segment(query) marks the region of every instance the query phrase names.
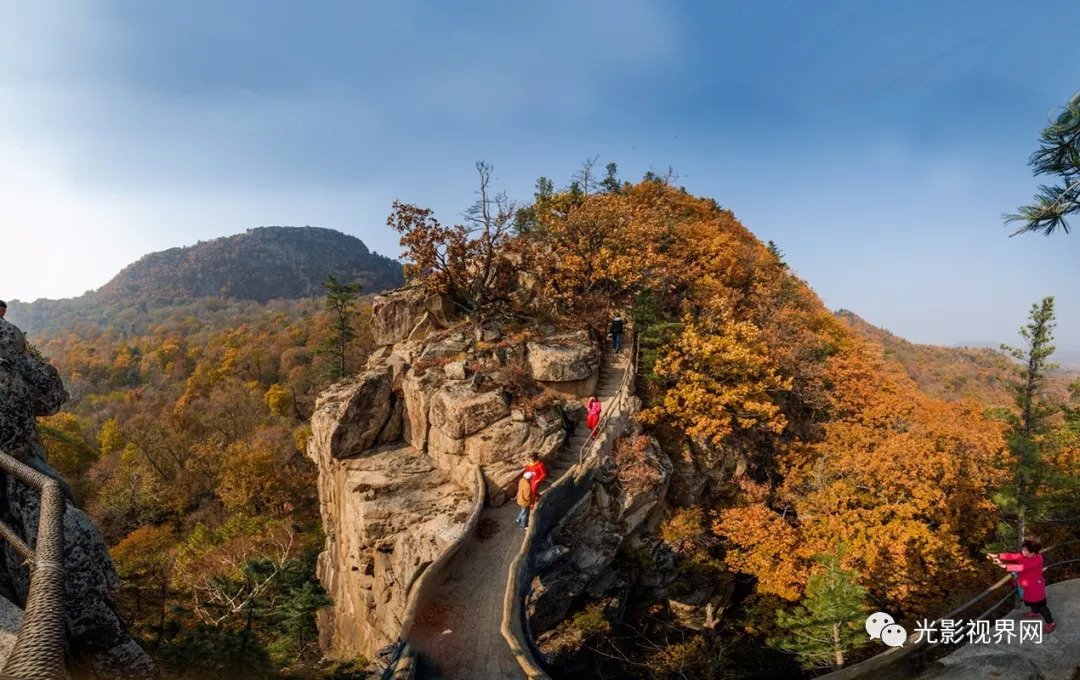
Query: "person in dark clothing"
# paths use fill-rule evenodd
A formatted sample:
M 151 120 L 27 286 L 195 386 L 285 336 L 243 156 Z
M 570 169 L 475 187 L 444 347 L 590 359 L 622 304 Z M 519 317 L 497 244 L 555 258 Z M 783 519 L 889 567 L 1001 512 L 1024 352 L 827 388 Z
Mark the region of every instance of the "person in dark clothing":
M 4 318 L 5 314 L 6 314 L 7 306 L 5 302 L 1 300 L 0 301 L 0 319 Z
M 612 338 L 614 351 L 618 353 L 621 349 L 621 340 L 623 332 L 623 320 L 617 312 L 611 324 L 610 333 Z

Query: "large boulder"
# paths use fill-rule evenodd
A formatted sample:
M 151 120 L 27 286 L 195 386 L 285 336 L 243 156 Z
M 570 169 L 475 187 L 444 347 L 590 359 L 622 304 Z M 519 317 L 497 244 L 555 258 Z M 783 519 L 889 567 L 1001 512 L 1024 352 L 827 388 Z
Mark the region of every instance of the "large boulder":
M 601 358 L 599 347 L 583 333 L 555 336 L 527 344 L 527 360 L 532 377 L 537 380 L 547 382 L 572 382 L 586 379 L 598 373 Z
M 35 437 L 35 417 L 55 414 L 68 397 L 55 367 L 31 354 L 21 330 L 0 318 L 0 413 L 0 444 L 11 442 L 27 442 Z
M 319 492 L 326 542 L 317 564 L 317 576 L 333 603 L 318 614 L 321 650 L 331 658 L 352 659 L 359 654 L 374 660 L 379 649 L 394 642 L 400 633 L 412 588 L 422 573 L 462 534 L 476 499 L 475 489 L 452 482 L 433 468 L 424 455 L 409 446 L 400 445 L 380 447 L 369 455 L 345 460 L 330 459 L 320 467 Z
M 428 294 L 421 286 L 396 290 L 375 298 L 372 307 L 372 325 L 375 343 L 379 345 L 390 345 L 409 340 L 422 340 L 427 333 L 435 329 L 448 327 L 454 316 L 453 304 L 444 296 L 436 294 Z
M 125 624 L 117 615 L 109 593 L 121 585 L 100 531 L 82 511 L 69 504 L 64 514 L 64 525 L 68 635 L 73 659 L 93 678 L 151 678 L 155 672 L 152 661 L 131 637 Z M 28 349 L 24 336 L 16 327 L 0 318 L 0 439 L 4 452 L 66 485 L 45 458 L 45 452 L 36 431 L 35 416 L 55 413 L 67 397 L 57 371 Z M 0 504 L 0 519 L 33 546 L 37 534 L 40 509 L 40 494 L 12 476 L 0 474 L 0 493 L 5 501 Z M 23 561 L 5 541 L 0 551 L 0 592 L 7 593 L 17 607 L 25 606 L 31 575 Z
M 360 454 L 374 446 L 393 413 L 391 378 L 386 371 L 377 370 L 365 372 L 356 377 L 338 382 L 319 395 L 311 421 L 312 433 L 309 451 L 314 459 L 346 458 Z
M 509 415 L 510 411 L 508 399 L 501 389 L 482 391 L 477 390 L 472 381 L 448 381 L 434 395 L 431 400 L 429 416 L 432 426 L 441 429 L 443 433 L 455 439 L 462 439 Z
M 535 342 L 528 343 L 526 357 L 529 372 L 534 379 L 564 397 L 575 398 L 593 396 L 597 389 L 601 356 L 599 346 L 590 339 L 587 333 L 580 332 L 574 334 L 554 336 Z
M 522 469 L 530 462 L 530 456 L 534 452 L 543 460 L 550 460 L 564 444 L 566 435 L 558 416 L 550 412 L 541 413 L 535 419 L 527 420 L 521 412 L 515 411 L 510 417 L 505 418 L 466 438 L 464 442 L 464 456 L 470 463 L 482 465 L 490 505 L 497 507 L 502 505 L 512 497 Z
M 404 427 L 404 440 L 418 450 L 425 450 L 427 443 L 429 423 L 429 410 L 432 396 L 446 378 L 442 368 L 434 367 L 418 373 L 415 369 L 408 370 L 402 381 L 402 391 L 405 404 Z

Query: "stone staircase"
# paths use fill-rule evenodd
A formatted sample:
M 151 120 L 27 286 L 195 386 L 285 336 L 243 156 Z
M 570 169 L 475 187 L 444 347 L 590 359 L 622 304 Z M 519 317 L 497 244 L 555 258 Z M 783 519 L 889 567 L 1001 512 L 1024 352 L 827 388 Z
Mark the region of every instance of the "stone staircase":
M 485 508 L 478 533 L 469 540 L 451 562 L 431 603 L 422 610 L 408 640 L 418 657 L 414 672 L 416 678 L 448 680 L 518 680 L 527 677 L 502 635 L 503 602 L 507 584 L 509 567 L 521 547 L 524 533 L 513 520 L 518 511 L 516 504 L 511 502 L 499 508 Z M 602 404 L 601 420 L 616 397 L 630 363 L 630 348 L 625 344 L 620 354 L 605 348 L 596 393 Z M 549 462 L 549 473 L 541 488 L 541 494 L 577 464 L 582 447 L 589 441 L 590 432 L 582 419 L 554 461 Z

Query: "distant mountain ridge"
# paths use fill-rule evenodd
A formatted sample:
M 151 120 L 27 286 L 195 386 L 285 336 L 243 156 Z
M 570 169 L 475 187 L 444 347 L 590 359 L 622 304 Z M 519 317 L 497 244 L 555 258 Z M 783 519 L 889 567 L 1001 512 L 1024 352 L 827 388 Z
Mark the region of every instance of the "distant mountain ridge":
M 999 349 L 999 345 L 987 343 L 966 343 L 962 346 L 923 345 L 912 343 L 886 330 L 871 324 L 849 310 L 840 309 L 834 313 L 862 336 L 883 348 L 885 357 L 898 362 L 924 393 L 936 398 L 951 400 L 974 398 L 988 405 L 998 406 L 1012 404 L 1012 397 L 1009 386 L 1014 374 L 1015 360 Z M 1052 373 L 1047 383 L 1048 393 L 1061 398 L 1066 394 L 1067 386 L 1076 375 L 1067 370 Z M 1062 364 L 1063 369 L 1073 368 L 1056 352 L 1051 360 Z
M 371 252 L 360 239 L 331 229 L 311 227 L 259 227 L 239 234 L 149 254 L 125 268 L 97 292 L 103 300 L 137 300 L 157 304 L 173 304 L 190 298 L 215 297 L 263 302 L 278 298 L 295 299 L 322 295 L 321 283 L 330 271 L 344 282 L 361 281 L 367 293 L 396 287 L 403 282 L 402 266 L 394 260 Z
M 75 298 L 26 302 L 10 299 L 7 319 L 37 339 L 75 330 L 93 336 L 110 327 L 126 334 L 141 334 L 152 320 L 195 304 L 206 313 L 214 311 L 216 327 L 227 324 L 229 313 L 242 314 L 242 308 L 261 305 L 273 300 L 296 300 L 324 296 L 321 284 L 331 272 L 342 282 L 361 281 L 364 294 L 373 294 L 397 287 L 403 283 L 402 265 L 391 259 L 371 252 L 360 239 L 330 229 L 310 227 L 260 227 L 238 234 L 148 254 L 122 270 L 102 288 Z
M 1073 369 L 1080 369 L 1080 350 L 1058 348 L 1050 358 L 1051 362 L 1059 364 L 1062 368 Z M 1000 344 L 978 341 L 965 341 L 951 345 L 955 348 L 971 348 L 980 349 L 987 348 L 997 350 L 1000 346 Z

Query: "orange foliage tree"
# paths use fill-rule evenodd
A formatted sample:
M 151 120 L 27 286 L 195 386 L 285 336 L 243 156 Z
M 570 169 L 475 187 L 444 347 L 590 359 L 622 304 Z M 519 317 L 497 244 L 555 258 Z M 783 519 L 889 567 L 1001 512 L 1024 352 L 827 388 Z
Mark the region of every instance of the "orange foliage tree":
M 728 565 L 757 577 L 759 590 L 793 600 L 801 595 L 814 555 L 831 553 L 841 544 L 848 548 L 843 564 L 861 574 L 872 593 L 905 612 L 938 613 L 942 600 L 983 576 L 980 548 L 994 536 L 998 514 L 989 493 L 1007 477 L 1001 425 L 982 418 L 980 406 L 972 402 L 946 404 L 926 398 L 879 360 L 860 352 L 832 359 L 826 364 L 826 376 L 833 386 L 833 419 L 826 424 L 822 441 L 792 444 L 780 455 L 781 483 L 747 497 L 744 506 L 721 510 L 713 529 L 731 543 Z

